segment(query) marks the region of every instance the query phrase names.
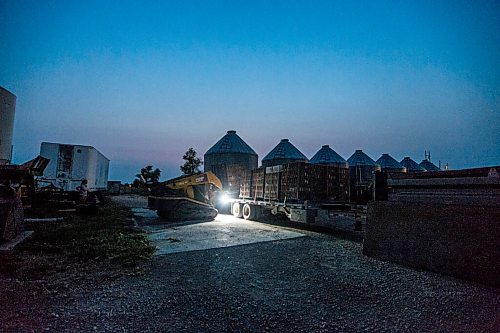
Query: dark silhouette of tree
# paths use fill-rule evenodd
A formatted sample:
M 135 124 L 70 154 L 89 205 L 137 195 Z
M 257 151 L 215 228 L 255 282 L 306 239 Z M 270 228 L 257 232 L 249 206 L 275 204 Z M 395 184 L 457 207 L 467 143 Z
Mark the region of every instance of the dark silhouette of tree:
M 154 184 L 159 182 L 161 172 L 162 171 L 157 168 L 153 171 L 153 166 L 149 165 L 144 168 L 141 169 L 140 173 L 136 175 L 137 180 L 134 180 L 134 184 L 140 185 L 138 186 L 140 187 L 149 187 Z
M 180 166 L 180 170 L 186 175 L 191 175 L 200 172 L 200 166 L 204 163 L 195 155 L 197 155 L 196 151 L 192 148 L 189 148 L 187 152 L 184 154 L 183 158 L 186 162 L 185 161 L 184 165 Z

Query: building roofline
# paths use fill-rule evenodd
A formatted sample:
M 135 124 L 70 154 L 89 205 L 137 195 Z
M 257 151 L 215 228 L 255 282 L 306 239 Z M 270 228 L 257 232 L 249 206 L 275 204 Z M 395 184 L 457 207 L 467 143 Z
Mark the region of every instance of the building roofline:
M 17 97 L 15 94 L 5 88 L 1 86 L 0 85 L 0 90 L 4 91 L 10 94 L 15 97 Z
M 63 143 L 55 142 L 50 142 L 44 141 L 40 144 L 49 144 L 60 145 L 64 145 L 78 147 L 87 148 L 91 148 L 95 150 L 100 154 L 106 159 L 109 161 L 111 160 L 109 159 L 96 148 L 92 146 L 88 145 L 74 144 Z

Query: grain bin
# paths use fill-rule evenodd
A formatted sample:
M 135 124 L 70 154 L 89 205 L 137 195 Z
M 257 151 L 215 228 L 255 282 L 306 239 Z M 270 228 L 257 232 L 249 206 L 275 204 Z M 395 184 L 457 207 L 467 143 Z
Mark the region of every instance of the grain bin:
M 12 159 L 12 144 L 14 121 L 16 102 L 16 96 L 4 88 L 0 87 L 0 164 L 9 164 Z
M 310 163 L 315 164 L 330 165 L 337 166 L 343 168 L 348 168 L 348 164 L 347 161 L 327 145 L 323 145 L 321 149 L 310 159 Z
M 409 172 L 418 172 L 425 171 L 425 169 L 423 168 L 416 162 L 409 157 L 405 157 L 400 163 L 402 166 L 406 167 L 408 173 Z
M 380 166 L 372 159 L 361 150 L 356 150 L 353 154 L 347 161 L 349 165 L 350 181 L 350 201 L 362 204 L 364 204 L 373 199 L 374 181 L 374 172 L 381 170 Z
M 262 160 L 262 166 L 267 167 L 286 164 L 296 162 L 308 162 L 307 157 L 298 150 L 293 144 L 289 142 L 289 139 L 282 139 L 279 144 L 266 155 Z
M 384 153 L 375 163 L 381 166 L 381 171 L 386 172 L 405 172 L 407 171 L 405 167 L 403 166 L 387 153 Z
M 238 136 L 234 130 L 229 130 L 225 136 L 224 136 L 207 151 L 204 155 L 204 170 L 213 172 L 222 182 L 224 190 L 238 195 L 241 181 L 247 171 L 256 169 L 258 165 L 258 155 L 245 141 Z
M 426 171 L 440 171 L 442 170 L 435 165 L 429 160 L 428 159 L 424 159 L 419 165 L 420 166 Z
M 321 186 L 317 187 L 316 191 L 321 190 L 323 191 L 322 198 L 326 201 L 349 201 L 349 167 L 347 161 L 327 145 L 323 145 L 321 149 L 309 160 L 311 164 L 323 166 L 323 174 L 321 182 Z

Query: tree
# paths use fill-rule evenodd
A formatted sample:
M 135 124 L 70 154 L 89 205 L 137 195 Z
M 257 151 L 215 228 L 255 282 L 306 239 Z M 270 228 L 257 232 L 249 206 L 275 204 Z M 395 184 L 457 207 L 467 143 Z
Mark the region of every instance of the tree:
M 197 155 L 196 151 L 192 148 L 189 148 L 187 152 L 184 154 L 183 158 L 186 162 L 185 161 L 184 165 L 180 166 L 180 170 L 186 175 L 191 175 L 200 172 L 199 168 L 204 163 L 195 155 Z
M 159 182 L 161 172 L 162 171 L 157 168 L 153 171 L 153 166 L 149 165 L 144 168 L 141 169 L 140 173 L 136 175 L 137 180 L 134 180 L 134 184 L 141 186 L 139 187 L 146 186 L 144 187 L 149 187 L 154 184 Z

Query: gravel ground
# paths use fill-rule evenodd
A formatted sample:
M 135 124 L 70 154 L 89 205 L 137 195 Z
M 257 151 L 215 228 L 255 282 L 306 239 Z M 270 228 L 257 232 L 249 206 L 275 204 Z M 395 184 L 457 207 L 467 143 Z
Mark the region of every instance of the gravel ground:
M 207 250 L 178 253 L 154 257 L 149 263 L 133 272 L 100 273 L 97 268 L 83 267 L 65 280 L 56 271 L 53 285 L 48 279 L 36 281 L 0 280 L 0 287 L 3 294 L 0 312 L 0 331 L 11 332 L 49 331 L 66 332 L 268 332 L 344 332 L 348 331 L 407 332 L 498 332 L 500 328 L 500 290 L 428 272 L 414 270 L 362 256 L 362 244 L 325 234 L 303 231 L 307 237 Z M 16 300 L 18 294 L 25 295 Z

